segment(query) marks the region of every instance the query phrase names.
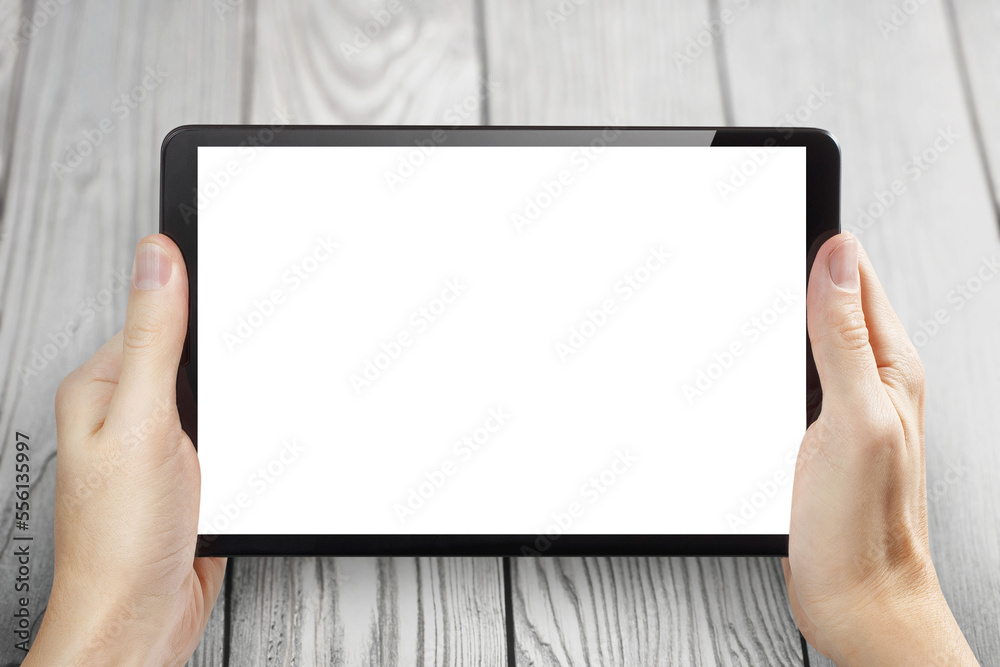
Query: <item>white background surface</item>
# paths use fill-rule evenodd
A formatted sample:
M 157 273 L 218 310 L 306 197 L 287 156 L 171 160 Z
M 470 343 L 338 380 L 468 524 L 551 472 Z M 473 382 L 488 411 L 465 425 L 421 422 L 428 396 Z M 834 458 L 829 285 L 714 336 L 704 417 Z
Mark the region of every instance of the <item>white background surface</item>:
M 719 196 L 717 183 L 748 157 L 744 148 L 670 148 L 612 147 L 581 171 L 578 149 L 560 147 L 440 147 L 393 193 L 384 178 L 412 148 L 265 148 L 250 158 L 235 148 L 200 148 L 198 169 L 202 192 L 228 161 L 236 161 L 240 172 L 199 211 L 199 453 L 202 468 L 201 533 L 540 533 L 576 503 L 580 509 L 565 530 L 575 533 L 740 533 L 732 521 L 745 501 L 756 500 L 751 533 L 787 533 L 794 455 L 804 430 L 805 334 L 805 150 L 781 149 L 726 202 Z M 413 341 L 360 396 L 349 382 L 387 341 L 409 332 Z M 618 311 L 564 364 L 555 347 L 607 299 L 614 299 Z M 529 228 L 519 234 L 510 219 L 564 169 L 573 181 Z M 681 390 L 736 341 L 746 350 L 693 405 Z M 453 446 L 501 406 L 511 419 L 472 456 L 461 456 Z M 630 299 L 614 286 L 648 259 L 651 246 L 673 255 Z M 440 294 L 449 279 L 468 288 L 422 333 L 410 317 Z M 449 461 L 455 471 L 404 521 L 397 507 Z M 235 348 L 225 340 L 277 289 L 284 300 Z M 792 307 L 754 341 L 746 334 L 745 323 L 765 315 L 783 290 L 793 294 Z M 288 277 L 315 256 L 318 238 L 335 240 L 341 247 L 299 284 Z M 621 451 L 636 459 L 627 470 L 597 482 Z M 288 463 L 275 464 L 290 439 L 304 450 Z M 778 473 L 787 478 L 761 503 L 760 487 Z

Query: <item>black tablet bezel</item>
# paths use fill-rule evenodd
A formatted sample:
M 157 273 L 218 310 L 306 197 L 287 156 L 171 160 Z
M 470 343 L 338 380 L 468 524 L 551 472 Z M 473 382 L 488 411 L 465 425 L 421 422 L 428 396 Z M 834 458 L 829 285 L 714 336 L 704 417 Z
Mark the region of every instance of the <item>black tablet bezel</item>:
M 818 246 L 840 230 L 840 150 L 834 138 L 826 131 L 810 128 L 639 127 L 496 127 L 378 126 L 219 126 L 179 126 L 164 138 L 161 151 L 161 192 L 160 231 L 176 241 L 187 263 L 190 295 L 188 334 L 177 383 L 179 411 L 182 425 L 197 447 L 197 150 L 199 146 L 245 146 L 248 151 L 260 146 L 317 146 L 416 145 L 420 142 L 442 145 L 516 146 L 521 145 L 579 145 L 688 146 L 805 147 L 807 164 L 806 189 L 807 222 L 806 261 L 807 280 Z M 746 555 L 787 556 L 788 534 L 563 535 L 554 539 L 536 535 L 266 535 L 199 535 L 197 550 L 199 556 L 252 555 L 431 556 L 545 556 Z M 821 401 L 821 390 L 807 339 L 806 426 L 816 418 Z

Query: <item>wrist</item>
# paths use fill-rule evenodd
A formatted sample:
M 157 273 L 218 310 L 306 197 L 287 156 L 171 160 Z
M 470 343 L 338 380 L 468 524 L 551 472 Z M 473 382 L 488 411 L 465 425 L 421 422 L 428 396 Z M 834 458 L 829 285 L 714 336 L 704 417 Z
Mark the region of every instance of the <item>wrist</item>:
M 900 665 L 964 666 L 978 664 L 945 599 L 935 578 L 932 584 L 920 589 L 905 590 L 889 596 L 881 596 L 857 607 L 857 611 L 837 647 L 842 659 L 836 663 L 847 665 Z
M 145 619 L 149 610 L 143 610 L 135 600 L 114 600 L 106 597 L 99 607 L 64 604 L 65 596 L 60 596 L 54 590 L 37 636 L 23 665 L 64 664 L 69 665 L 112 664 L 148 664 L 158 654 L 162 631 L 151 628 Z

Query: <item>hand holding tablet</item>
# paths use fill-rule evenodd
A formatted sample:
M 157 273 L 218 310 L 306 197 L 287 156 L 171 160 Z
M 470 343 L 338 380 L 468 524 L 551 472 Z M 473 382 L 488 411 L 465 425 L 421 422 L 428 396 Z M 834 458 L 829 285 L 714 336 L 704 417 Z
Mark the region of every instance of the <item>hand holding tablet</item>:
M 164 235 L 146 237 L 137 246 L 124 329 L 61 382 L 55 404 L 58 435 L 54 524 L 55 544 L 54 580 L 41 626 L 23 665 L 123 665 L 184 663 L 198 644 L 223 582 L 226 564 L 225 558 L 195 558 L 200 469 L 195 451 L 178 418 L 174 386 L 185 335 L 188 304 L 186 271 L 181 251 Z
M 184 338 L 184 259 L 167 237 L 159 236 L 145 239 L 138 249 L 125 335 L 119 334 L 61 385 L 57 408 L 60 455 L 57 471 L 56 577 L 41 629 L 24 664 L 83 663 L 108 664 L 185 661 L 197 643 L 222 582 L 224 559 L 192 558 L 196 541 L 198 468 L 190 440 L 183 435 L 173 405 L 172 385 Z M 832 429 L 823 414 L 804 444 L 811 455 L 797 471 L 788 584 L 795 617 L 808 640 L 837 662 L 977 665 L 941 593 L 926 554 L 925 502 L 922 487 L 922 377 L 910 347 L 863 253 L 856 288 L 850 274 L 856 251 L 837 236 L 819 250 L 809 292 L 810 334 L 821 342 L 816 352 L 823 381 L 830 387 L 827 418 L 841 410 Z M 873 421 L 872 405 L 851 388 L 861 379 L 881 383 L 871 362 L 897 353 L 894 380 L 872 393 L 894 406 Z M 806 468 L 835 456 L 837 465 L 810 475 Z M 135 454 L 109 459 L 124 464 L 108 468 L 104 451 Z M 164 516 L 176 521 L 177 530 L 164 530 Z M 886 483 L 886 474 L 909 483 Z M 838 477 L 838 465 L 852 470 Z M 172 483 L 161 483 L 173 470 Z
M 796 622 L 809 643 L 838 664 L 920 664 L 975 665 L 976 661 L 943 596 L 930 555 L 924 483 L 924 377 L 920 359 L 887 298 L 866 254 L 852 235 L 838 235 L 819 249 L 812 271 L 808 297 L 809 332 L 817 368 L 824 392 L 822 412 L 806 433 L 797 461 L 788 559 L 783 559 L 789 598 Z

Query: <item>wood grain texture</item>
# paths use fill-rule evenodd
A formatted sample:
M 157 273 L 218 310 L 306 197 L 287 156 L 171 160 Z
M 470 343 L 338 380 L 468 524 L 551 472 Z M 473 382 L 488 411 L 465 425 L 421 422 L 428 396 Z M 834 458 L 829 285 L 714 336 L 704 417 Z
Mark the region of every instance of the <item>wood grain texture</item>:
M 307 665 L 322 664 L 367 665 L 506 665 L 501 575 L 497 559 L 311 558 L 236 558 L 233 579 L 241 584 L 233 589 L 230 665 Z
M 474 124 L 480 121 L 480 87 L 472 0 L 442 0 L 390 3 L 400 11 L 389 11 L 390 4 L 380 0 L 351 0 L 335 3 L 312 0 L 290 3 L 273 0 L 260 0 L 255 23 L 256 46 L 253 62 L 252 122 L 264 122 L 278 112 L 287 111 L 294 124 Z
M 13 143 L 3 213 L 0 284 L 0 435 L 0 498 L 12 498 L 14 431 L 29 433 L 32 445 L 31 531 L 34 536 L 31 609 L 37 629 L 51 585 L 55 447 L 54 392 L 63 375 L 86 359 L 122 325 L 134 244 L 142 236 L 157 231 L 159 141 L 173 126 L 191 122 L 234 122 L 238 120 L 240 24 L 219 20 L 210 4 L 193 1 L 142 3 L 106 2 L 51 3 L 55 9 L 24 46 L 23 80 L 19 95 L 0 106 Z M 0 515 L 0 576 L 12 581 L 11 537 L 14 517 L 7 510 Z M 0 643 L 0 662 L 7 663 L 21 658 L 10 642 Z M 0 613 L 7 619 L 13 611 L 14 596 L 0 598 Z M 28 3 L 35 13 L 42 10 L 38 3 Z M 5 35 L 4 58 L 9 56 Z
M 930 2 L 899 19 L 892 1 L 831 4 L 755 3 L 725 32 L 736 123 L 769 124 L 805 106 L 817 88 L 829 92 L 829 99 L 798 122 L 831 129 L 843 149 L 843 223 L 861 236 L 899 317 L 919 348 L 928 379 L 926 415 L 926 463 L 932 552 L 944 591 L 975 652 L 987 663 L 1000 654 L 1000 550 L 996 528 L 1000 523 L 1000 507 L 995 481 L 1000 474 L 996 437 L 1000 429 L 1000 359 L 995 344 L 1000 325 L 1000 280 L 977 283 L 977 274 L 1000 250 L 990 191 L 962 88 L 962 67 L 943 3 Z M 878 200 L 896 179 L 905 185 L 905 192 L 880 210 Z M 927 323 L 940 311 L 949 318 L 935 330 Z M 915 165 L 914 156 L 925 154 L 926 169 Z M 780 35 L 782 39 L 760 40 L 760 34 Z M 968 299 L 955 289 L 968 284 Z M 827 664 L 813 652 L 813 664 Z M 866 219 L 860 209 L 874 211 Z
M 15 135 L 13 131 L 17 121 L 17 112 L 31 32 L 34 26 L 25 22 L 25 12 L 28 5 L 21 0 L 0 0 L 0 36 L 3 40 L 3 46 L 0 50 L 0 220 L 2 220 L 11 156 Z M 0 223 L 0 238 L 5 232 L 5 228 Z
M 801 645 L 788 606 L 778 559 L 598 559 L 518 560 L 513 570 L 515 627 L 518 664 L 559 665 L 600 664 L 801 664 Z M 716 45 L 697 47 L 706 21 L 719 18 L 708 3 L 583 3 L 571 14 L 559 13 L 559 3 L 498 0 L 485 3 L 488 78 L 503 83 L 491 97 L 490 120 L 492 124 L 628 124 L 723 125 L 727 114 L 725 75 Z
M 711 125 L 725 123 L 725 105 L 714 47 L 695 49 L 693 59 L 685 52 L 711 15 L 708 2 L 656 2 L 648 0 L 630 0 L 615 3 L 512 0 L 484 0 L 488 79 L 499 84 L 489 101 L 491 124 L 637 124 Z
M 987 0 L 944 0 L 953 32 L 952 40 L 960 49 L 957 54 L 965 76 L 962 81 L 965 87 L 966 100 L 971 118 L 977 130 L 982 159 L 991 179 L 996 219 L 1000 226 L 1000 116 L 996 113 L 1000 105 L 1000 4 Z
M 780 562 L 772 558 L 543 558 L 515 560 L 514 606 L 519 665 L 799 665 L 803 664 L 797 635 L 790 631 Z

